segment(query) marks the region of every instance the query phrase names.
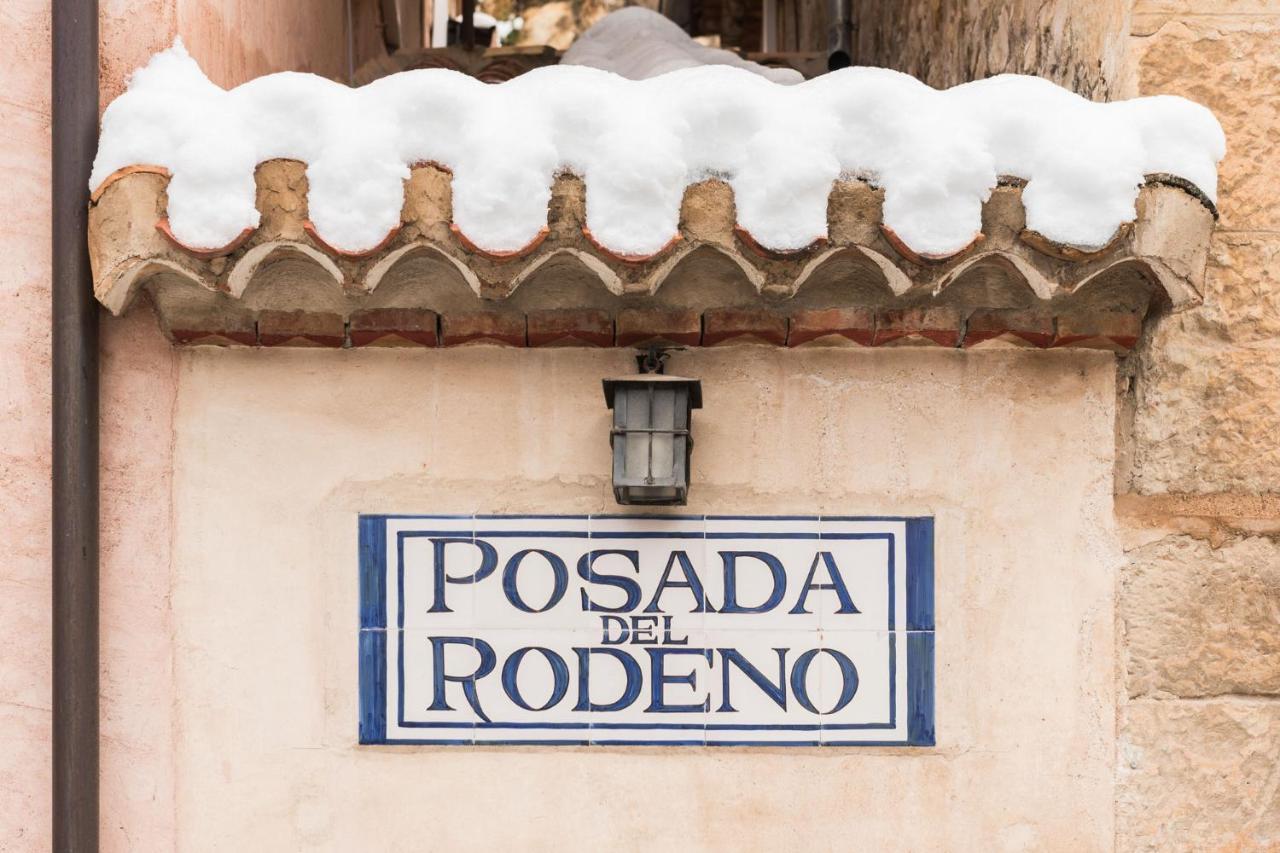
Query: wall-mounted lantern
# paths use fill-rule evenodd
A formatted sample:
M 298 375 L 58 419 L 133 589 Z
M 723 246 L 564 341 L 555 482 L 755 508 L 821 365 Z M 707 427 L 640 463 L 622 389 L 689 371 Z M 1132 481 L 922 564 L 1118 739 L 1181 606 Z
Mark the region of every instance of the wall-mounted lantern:
M 693 443 L 690 431 L 692 409 L 702 407 L 700 380 L 664 375 L 662 362 L 667 353 L 652 349 L 637 357 L 640 374 L 604 380 L 603 385 L 606 402 L 614 414 L 610 440 L 613 453 L 613 488 L 617 503 L 624 505 L 685 505 L 688 496 L 690 460 Z

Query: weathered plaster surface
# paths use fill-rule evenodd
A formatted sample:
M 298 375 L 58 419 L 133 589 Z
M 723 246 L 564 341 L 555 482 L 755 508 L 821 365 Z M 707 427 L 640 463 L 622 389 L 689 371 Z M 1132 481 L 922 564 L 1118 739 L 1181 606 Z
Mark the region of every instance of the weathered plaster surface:
M 174 747 L 175 739 L 174 625 L 170 606 L 171 558 L 173 408 L 177 390 L 177 358 L 145 301 L 126 319 L 102 318 L 101 482 L 102 668 L 101 727 L 102 846 L 105 851 L 170 850 L 177 847 Z M 179 34 L 216 82 L 230 86 L 272 71 L 303 68 L 301 54 L 310 57 L 310 69 L 338 76 L 345 74 L 346 54 L 342 5 L 289 2 L 217 4 L 219 16 L 210 4 L 186 0 L 103 0 L 101 6 L 102 104 L 122 91 L 127 74 Z M 48 837 L 48 811 L 23 816 L 22 826 Z M 32 379 L 32 388 L 47 389 L 47 373 Z M 31 788 L 47 798 L 47 776 Z M 48 765 L 47 740 L 37 764 L 42 770 Z M 47 236 L 33 247 L 45 257 Z M 38 72 L 47 87 L 47 57 Z M 47 582 L 40 612 L 48 613 Z M 47 560 L 39 568 L 47 579 Z
M 39 850 L 50 845 L 50 711 L 49 454 L 50 450 L 49 307 L 49 147 L 50 98 L 47 74 L 49 59 L 48 0 L 11 0 L 0 13 L 0 42 L 6 49 L 5 95 L 0 101 L 0 164 L 6 178 L 0 182 L 0 208 L 8 213 L 0 221 L 0 345 L 6 355 L 0 359 L 0 512 L 4 519 L 4 552 L 0 556 L 0 663 L 0 850 Z
M 176 356 L 166 340 L 156 333 L 153 313 L 143 309 L 125 318 L 102 317 L 101 388 L 101 644 L 101 829 L 103 850 L 174 849 L 174 681 L 172 676 L 173 634 L 170 594 L 171 485 L 173 414 L 177 389 Z
M 619 350 L 518 350 L 468 346 L 454 350 L 363 352 L 184 350 L 175 429 L 173 601 L 178 847 L 357 850 L 375 833 L 380 850 L 418 849 L 426 837 L 439 849 L 724 849 L 828 849 L 857 838 L 864 848 L 1107 850 L 1113 837 L 1114 587 L 1119 550 L 1111 532 L 1113 357 L 1096 353 L 781 351 L 757 346 L 680 353 L 671 369 L 702 378 L 706 403 L 696 420 L 692 511 L 930 513 L 938 516 L 939 748 L 919 751 L 358 748 L 356 744 L 356 513 L 361 512 L 584 512 L 609 510 L 607 419 L 599 378 L 632 369 L 631 355 Z

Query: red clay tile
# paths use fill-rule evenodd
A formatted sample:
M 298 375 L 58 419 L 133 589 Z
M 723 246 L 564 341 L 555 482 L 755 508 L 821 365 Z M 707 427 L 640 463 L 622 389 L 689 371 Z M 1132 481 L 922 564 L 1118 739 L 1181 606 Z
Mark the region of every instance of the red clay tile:
M 871 346 L 874 340 L 875 318 L 873 310 L 866 308 L 827 308 L 796 311 L 791 315 L 787 345 L 793 347 L 815 342 L 833 344 Z
M 155 227 L 173 246 L 198 259 L 208 260 L 229 255 L 243 245 L 253 233 L 255 229 L 251 228 L 246 228 L 229 243 L 221 247 L 206 248 L 192 247 L 179 240 L 172 231 L 167 218 L 163 218 L 156 222 Z
M 438 343 L 437 326 L 438 316 L 435 312 L 423 309 L 391 308 L 381 308 L 357 311 L 350 317 L 349 334 L 352 346 L 412 346 L 435 347 Z
M 90 203 L 95 204 L 99 201 L 109 187 L 118 181 L 132 174 L 141 173 L 156 174 L 168 180 L 171 176 L 169 170 L 165 167 L 155 165 L 137 164 L 119 168 L 106 177 L 91 194 Z
M 382 251 L 392 242 L 401 229 L 401 225 L 395 225 L 378 244 L 368 249 L 360 251 L 347 251 L 334 246 L 323 239 L 309 219 L 303 223 L 303 229 L 319 247 L 329 254 L 352 260 L 362 260 L 370 257 Z
M 825 246 L 828 242 L 828 238 L 824 236 L 817 237 L 809 244 L 798 249 L 783 250 L 771 249 L 760 244 L 748 230 L 738 225 L 734 225 L 734 232 L 741 244 L 763 258 L 774 260 L 793 260 Z
M 441 342 L 445 347 L 473 343 L 489 343 L 520 347 L 526 346 L 526 318 L 520 314 L 504 314 L 489 312 L 445 313 L 441 320 Z
M 608 347 L 614 344 L 614 327 L 612 318 L 608 311 L 583 309 L 532 311 L 527 316 L 528 344 L 533 347 L 550 346 L 587 346 Z
M 262 346 L 341 347 L 345 340 L 345 319 L 337 314 L 291 311 L 264 310 L 258 314 L 258 338 Z
M 676 233 L 670 240 L 655 252 L 646 254 L 630 254 L 615 252 L 597 241 L 590 229 L 584 226 L 581 231 L 584 236 L 597 252 L 614 260 L 626 263 L 638 264 L 647 262 L 669 251 L 684 238 L 680 233 Z
M 495 261 L 503 262 L 525 257 L 537 249 L 550 234 L 549 227 L 543 226 L 532 240 L 523 247 L 514 250 L 502 251 L 492 251 L 481 248 L 476 244 L 455 224 L 450 224 L 450 229 L 464 248 L 470 252 L 481 255 Z
M 254 330 L 204 330 L 174 329 L 169 332 L 170 339 L 176 344 L 190 346 L 210 345 L 217 346 L 256 346 L 258 342 L 257 335 Z
M 878 315 L 874 340 L 874 346 L 912 344 L 936 345 L 946 347 L 955 347 L 959 344 L 960 314 L 954 309 L 943 307 L 916 307 L 884 311 Z
M 1128 351 L 1136 344 L 1141 332 L 1142 316 L 1135 312 L 1072 312 L 1059 317 L 1057 321 L 1057 331 L 1053 347 L 1070 347 L 1100 349 L 1122 352 Z
M 786 317 L 768 310 L 751 308 L 708 309 L 703 315 L 703 345 L 710 346 L 726 343 L 757 341 L 782 346 L 786 344 L 788 324 Z
M 1014 345 L 1042 348 L 1050 346 L 1054 339 L 1053 317 L 1048 313 L 1031 310 L 992 310 L 974 312 L 968 319 L 963 346 L 972 347 L 997 338 Z
M 922 266 L 941 264 L 957 259 L 967 254 L 976 246 L 985 240 L 985 235 L 979 232 L 975 234 L 969 244 L 954 253 L 946 254 L 925 253 L 917 252 L 908 246 L 889 226 L 881 224 L 881 232 L 897 253 L 907 260 Z
M 702 317 L 696 310 L 669 309 L 623 308 L 616 315 L 616 345 L 622 347 L 645 346 L 698 346 L 701 340 L 702 328 Z

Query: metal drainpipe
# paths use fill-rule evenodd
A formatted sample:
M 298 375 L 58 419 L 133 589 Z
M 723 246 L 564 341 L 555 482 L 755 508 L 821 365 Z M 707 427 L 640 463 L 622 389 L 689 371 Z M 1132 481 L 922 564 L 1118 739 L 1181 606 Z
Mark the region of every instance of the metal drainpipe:
M 99 574 L 98 309 L 93 292 L 87 244 L 88 182 L 98 134 L 98 3 L 94 0 L 54 0 L 52 7 L 52 654 L 53 851 L 83 853 L 98 850 L 99 830 Z
M 856 22 L 854 16 L 854 0 L 828 0 L 828 71 L 834 71 L 854 64 Z
M 476 6 L 476 0 L 462 0 L 461 9 L 460 44 L 468 50 L 475 49 L 475 36 L 474 17 Z

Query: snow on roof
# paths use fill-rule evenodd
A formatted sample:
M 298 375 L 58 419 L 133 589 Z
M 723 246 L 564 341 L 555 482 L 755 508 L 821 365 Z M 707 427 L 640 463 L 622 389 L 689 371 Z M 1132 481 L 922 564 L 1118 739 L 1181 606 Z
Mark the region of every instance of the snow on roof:
M 1106 245 L 1121 224 L 1133 220 L 1139 187 L 1148 173 L 1176 175 L 1216 197 L 1216 166 L 1226 150 L 1222 129 L 1208 109 L 1178 97 L 1159 96 L 1105 104 L 1091 102 L 1040 78 L 1005 75 L 938 91 L 904 74 L 883 69 L 849 68 L 795 85 L 781 85 L 744 68 L 714 63 L 660 73 L 661 63 L 642 68 L 632 37 L 646 19 L 629 9 L 609 16 L 584 36 L 578 64 L 540 68 L 504 83 L 488 84 L 443 68 L 401 72 L 356 89 L 309 74 L 279 73 L 225 91 L 209 81 L 179 41 L 150 60 L 105 112 L 91 189 L 121 168 L 142 164 L 168 169 L 168 221 L 174 237 L 191 247 L 221 247 L 259 223 L 253 172 L 259 163 L 280 157 L 307 162 L 309 216 L 319 237 L 340 250 L 359 252 L 376 246 L 400 224 L 404 184 L 414 163 L 434 162 L 452 170 L 453 222 L 469 241 L 490 252 L 516 251 L 536 240 L 545 225 L 554 177 L 568 170 L 585 182 L 588 226 L 598 244 L 621 255 L 648 255 L 664 247 L 678 231 L 681 200 L 688 185 L 714 176 L 732 186 L 738 223 L 760 246 L 775 250 L 799 249 L 826 235 L 828 195 L 840 177 L 858 176 L 884 188 L 883 222 L 905 246 L 923 255 L 947 255 L 966 247 L 981 229 L 981 207 L 1002 175 L 1025 179 L 1026 226 L 1059 243 L 1091 248 Z M 591 44 L 609 43 L 618 30 L 630 46 L 613 58 L 593 56 Z M 654 56 L 666 56 L 673 40 L 663 27 L 649 27 L 664 46 Z M 632 80 L 590 64 L 610 65 L 646 80 Z
M 630 6 L 605 16 L 572 44 L 561 59 L 561 65 L 584 65 L 612 72 L 632 80 L 642 80 L 681 69 L 712 65 L 723 65 L 746 70 L 781 84 L 803 83 L 803 75 L 791 68 L 770 68 L 744 59 L 731 51 L 709 47 L 696 42 L 674 22 L 656 11 L 640 6 Z

